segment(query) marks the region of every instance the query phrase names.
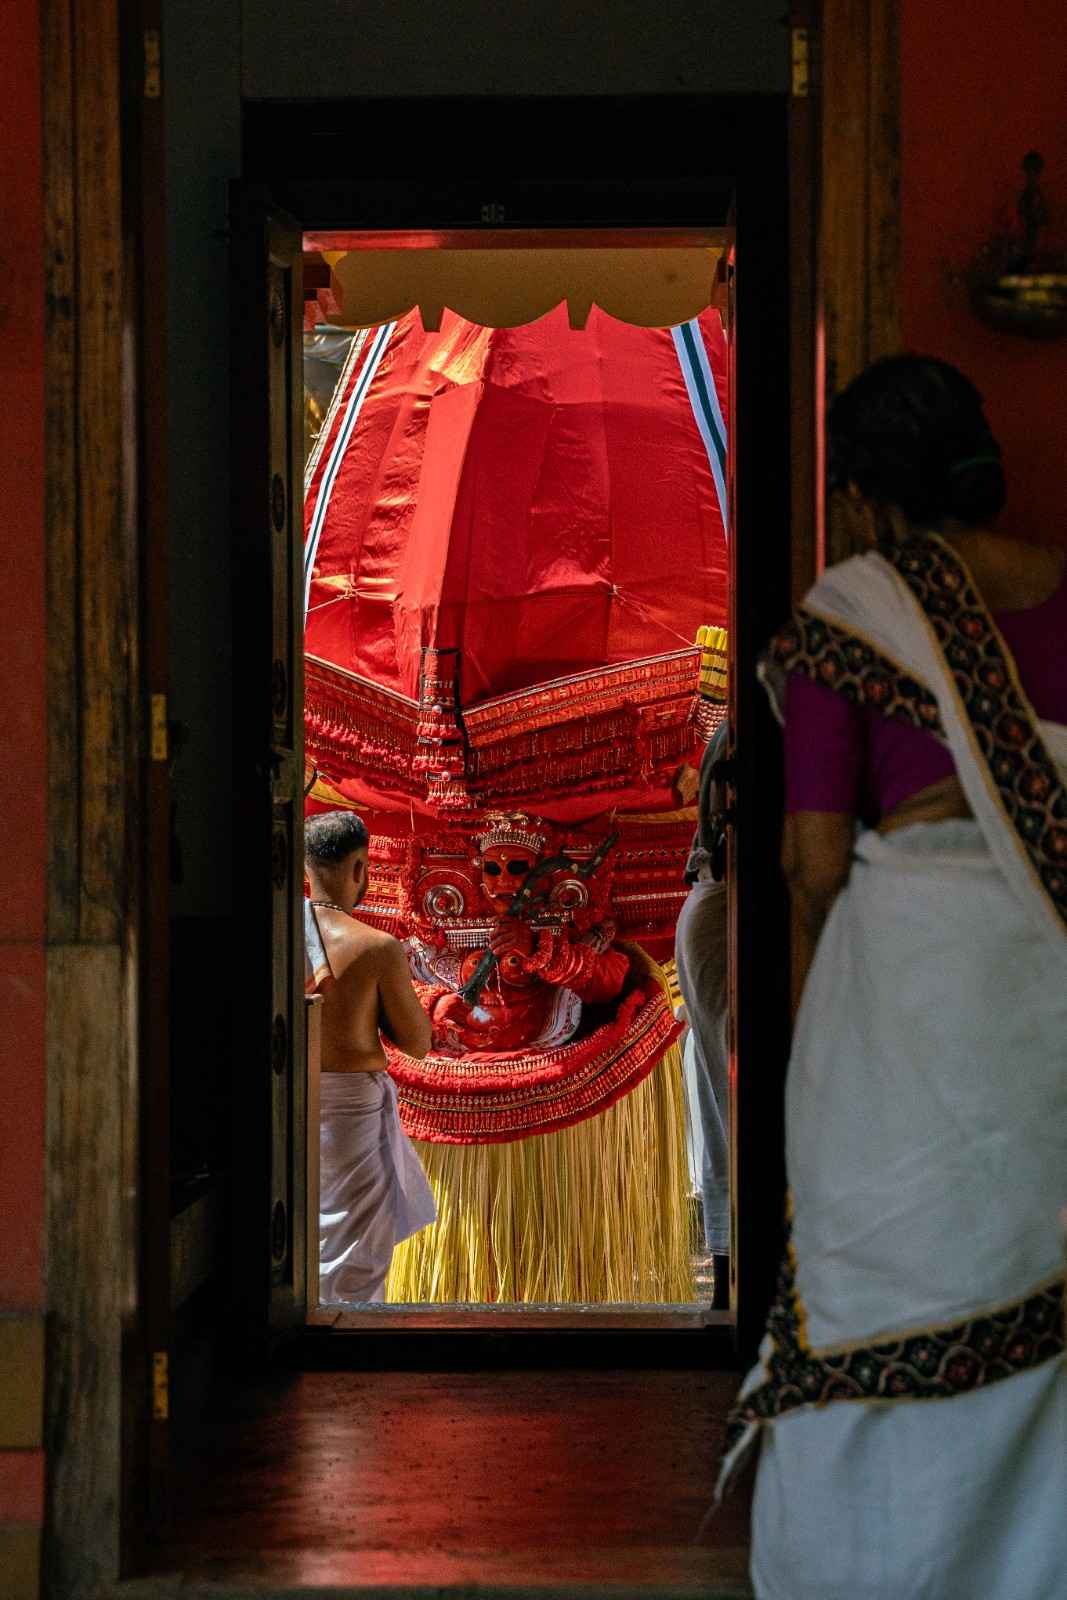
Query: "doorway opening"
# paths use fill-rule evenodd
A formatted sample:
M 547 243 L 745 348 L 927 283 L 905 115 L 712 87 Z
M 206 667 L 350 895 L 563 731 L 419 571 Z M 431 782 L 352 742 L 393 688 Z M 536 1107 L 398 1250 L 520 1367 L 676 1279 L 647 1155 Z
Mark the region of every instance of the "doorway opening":
M 627 1581 L 640 1593 L 675 1592 L 683 1582 L 716 1593 L 744 1593 L 744 1500 L 697 1546 L 736 1375 L 729 1316 L 687 1306 L 506 1307 L 394 1306 L 315 1311 L 305 1268 L 315 1260 L 317 1206 L 306 1206 L 311 1228 L 299 1235 L 300 1198 L 309 1194 L 300 1156 L 312 1166 L 319 1142 L 300 1138 L 315 1122 L 296 1051 L 277 1049 L 270 1114 L 258 1125 L 273 1162 L 235 1185 L 236 1198 L 257 1201 L 243 1236 L 245 1245 L 265 1213 L 283 1219 L 271 1239 L 270 1330 L 312 1326 L 284 1366 L 240 1395 L 227 1389 L 179 1462 L 189 1497 L 174 1544 L 160 1552 L 162 1569 L 232 1581 L 249 1570 L 291 1583 L 559 1581 L 560 1586 Z M 262 526 L 262 486 L 287 472 L 293 445 L 270 401 L 302 367 L 302 336 L 285 288 L 290 261 L 303 257 L 303 230 L 270 224 L 256 236 L 263 275 L 243 288 L 260 321 L 250 316 L 248 347 L 266 354 L 272 379 L 246 388 L 262 403 L 260 453 L 240 476 Z M 243 676 L 237 703 L 289 647 L 290 617 L 298 622 L 284 682 L 295 699 L 304 655 L 300 568 L 289 562 L 290 544 L 300 554 L 302 527 L 285 524 L 294 496 L 285 491 L 269 509 L 283 596 L 298 602 L 274 613 L 271 636 L 236 654 Z M 757 588 L 750 547 L 737 540 L 726 630 L 743 662 L 766 612 L 783 607 L 771 581 L 778 553 L 781 589 L 788 585 L 786 523 L 779 544 L 764 540 Z M 774 387 L 749 383 L 736 397 L 751 408 L 734 439 L 763 438 L 762 474 L 740 456 L 734 474 L 749 472 L 747 505 L 753 520 L 784 487 L 766 468 L 783 441 L 759 422 Z M 258 811 L 257 838 L 285 840 L 274 858 L 280 867 L 296 855 L 294 816 L 303 809 L 304 764 L 283 756 L 276 764 L 266 828 Z M 760 1006 L 751 1004 L 750 916 L 735 936 L 734 1012 L 740 1057 L 769 1017 L 773 977 L 760 970 Z M 435 1486 L 401 1517 L 368 1465 L 377 1461 L 390 1483 L 402 1478 L 413 1441 L 438 1471 L 451 1461 L 451 1500 Z M 754 1277 L 755 1253 L 745 1253 L 744 1227 L 757 1228 L 760 1204 L 778 1212 L 765 1160 L 733 1168 L 752 1190 L 734 1195 L 738 1259 Z M 300 953 L 292 931 L 293 876 L 279 870 L 272 884 L 272 961 L 277 951 Z M 743 855 L 749 839 L 739 826 L 729 847 L 742 856 L 733 881 L 751 883 L 754 908 L 774 865 L 768 851 Z M 531 1537 L 534 1484 L 552 1480 L 543 1504 L 556 1531 L 553 1554 Z M 257 1024 L 262 1035 L 264 947 L 246 953 L 245 1007 L 258 997 Z M 308 1502 L 289 1499 L 292 1482 L 317 1483 L 326 1501 L 349 1509 L 327 1525 Z M 750 729 L 745 762 L 756 760 L 763 731 L 738 691 L 734 676 L 733 725 Z M 279 297 L 297 331 L 295 357 L 275 344 L 271 312 Z M 295 965 L 273 964 L 270 1021 L 282 1015 Z M 281 697 L 272 711 L 277 746 L 304 722 Z M 223 1484 L 208 1484 L 197 1466 L 206 1449 L 235 1466 Z M 773 1114 L 764 1087 L 758 1097 L 760 1156 L 774 1148 Z M 767 294 L 748 347 L 756 359 L 758 333 L 772 344 L 774 301 Z M 590 1462 L 601 1453 L 628 1466 L 612 1487 Z M 768 785 L 745 802 L 745 820 L 754 826 L 773 797 Z M 294 1514 L 263 1523 L 261 1509 L 280 1489 Z M 741 1134 L 750 1085 L 742 1072 L 735 1082 Z M 345 773 L 314 773 L 344 797 Z M 297 407 L 297 472 L 304 466 L 303 417 Z M 470 1410 L 472 1446 L 463 1450 L 463 1420 Z M 771 940 L 774 912 L 764 912 L 762 934 Z M 746 1304 L 743 1278 L 731 1318 Z M 575 1508 L 565 1526 L 558 1520 L 564 1502 Z M 677 644 L 689 656 L 697 649 L 691 637 Z M 248 804 L 263 807 L 262 783 Z M 263 1305 L 263 1272 L 253 1287 Z M 653 1449 L 646 1431 L 657 1417 Z
M 501 1310 L 524 1303 L 491 1289 L 431 1302 L 432 1314 L 391 1308 L 328 1314 L 315 1336 L 355 1330 L 368 1360 L 388 1342 L 455 1318 L 473 1335 L 482 1316 L 520 1341 L 541 1315 L 562 1334 L 609 1327 L 624 1341 L 651 1320 L 642 1337 L 695 1342 L 705 1360 L 722 1337 L 753 1349 L 773 1284 L 781 1222 L 780 1108 L 775 1090 L 786 1054 L 785 964 L 768 964 L 766 951 L 785 946 L 784 898 L 775 862 L 780 746 L 754 677 L 756 651 L 788 608 L 790 573 L 789 348 L 790 240 L 785 193 L 785 106 L 765 101 L 740 102 L 656 106 L 657 143 L 628 140 L 629 179 L 578 180 L 573 169 L 584 107 L 553 107 L 551 150 L 538 142 L 546 124 L 536 104 L 508 108 L 509 125 L 528 130 L 504 157 L 487 155 L 479 141 L 485 107 L 398 107 L 412 125 L 446 128 L 456 176 L 412 187 L 399 164 L 372 182 L 346 177 L 358 128 L 352 106 L 246 108 L 246 180 L 234 195 L 234 388 L 241 423 L 233 435 L 234 615 L 236 820 L 244 839 L 273 863 L 261 910 L 242 949 L 235 1025 L 243 1037 L 266 1037 L 275 1070 L 240 1089 L 242 1116 L 233 1180 L 234 1290 L 249 1332 L 273 1338 L 308 1327 L 316 1240 L 306 1164 L 315 1159 L 303 1045 L 301 837 L 304 810 L 303 413 L 304 243 L 309 234 L 317 250 L 343 235 L 347 257 L 389 256 L 395 264 L 370 290 L 449 254 L 602 254 L 643 247 L 669 257 L 671 246 L 721 250 L 731 228 L 737 276 L 727 271 L 736 380 L 729 390 L 731 571 L 725 625 L 731 653 L 729 725 L 736 740 L 727 795 L 729 878 L 744 885 L 749 911 L 730 910 L 732 1054 L 759 1067 L 736 1073 L 731 1088 L 731 1307 L 724 1317 L 671 1295 L 596 1299 L 550 1293 L 532 1304 L 563 1304 L 563 1311 Z M 338 295 L 344 319 L 372 331 L 356 361 L 372 353 L 381 330 L 414 310 L 418 338 L 439 337 L 450 298 L 473 335 L 494 321 L 457 296 L 420 287 L 355 315 Z M 445 693 L 427 707 L 429 731 L 480 755 L 492 742 Z M 410 680 L 376 685 L 379 709 L 421 717 L 422 614 L 417 639 L 402 664 Z M 531 327 L 554 310 L 576 346 L 589 338 L 593 293 L 572 317 L 570 293 L 555 292 L 545 303 L 498 322 Z M 541 671 L 531 682 L 488 681 L 474 710 L 522 695 L 540 681 L 581 677 L 588 663 Z M 732 176 L 713 176 L 685 131 L 695 117 Z M 371 607 L 372 594 L 341 594 L 353 575 L 344 569 L 320 574 L 340 587 L 308 599 Z M 720 315 L 705 303 L 643 320 L 662 329 Z M 709 466 L 670 336 L 673 378 L 708 475 Z M 671 642 L 693 663 L 700 620 Z M 684 177 L 661 179 L 668 143 L 674 160 L 685 150 Z M 616 127 L 648 128 L 630 104 L 617 108 Z M 515 178 L 520 159 L 560 178 Z M 481 897 L 485 875 L 474 869 L 468 842 L 464 868 Z M 331 677 L 370 675 L 342 657 Z M 308 288 L 327 299 L 334 286 L 329 270 Z M 467 383 L 447 398 L 458 411 L 477 385 Z M 618 738 L 620 767 L 633 759 L 633 738 Z M 267 1217 L 267 1264 L 247 1244 L 263 1237 Z M 656 644 L 632 650 L 626 659 L 671 652 Z M 302 163 L 311 148 L 319 159 L 314 180 Z M 347 798 L 367 806 L 373 797 L 350 788 Z M 452 1312 L 473 1302 L 493 1312 Z M 554 826 L 574 821 L 542 810 Z M 395 885 L 407 863 L 391 862 Z M 475 438 L 479 416 L 463 424 Z
M 308 814 L 352 810 L 370 831 L 370 874 L 357 918 L 402 940 L 434 1037 L 423 1061 L 389 1048 L 402 1122 L 432 1183 L 438 1218 L 401 1243 L 371 1305 L 349 1156 L 339 1164 L 324 1088 L 337 1099 L 336 1076 L 311 1048 L 308 1060 L 308 1312 L 314 1325 L 349 1328 L 503 1315 L 514 1325 L 604 1322 L 694 1328 L 729 1319 L 725 1281 L 730 1244 L 726 888 L 714 886 L 707 828 L 694 848 L 701 752 L 725 721 L 730 594 L 728 229 L 450 235 L 429 242 L 343 229 L 304 235 L 304 724 Z M 689 889 L 700 906 L 693 932 L 714 951 L 691 949 L 681 978 L 700 1014 L 689 1027 L 675 965 L 675 925 Z
M 320 1474 L 325 1500 L 344 1505 L 326 1550 L 321 1525 L 288 1524 L 288 1550 L 300 1552 L 302 1581 L 327 1583 L 366 1534 L 404 1570 L 429 1581 L 439 1532 L 367 1517 L 371 1481 L 343 1484 L 336 1470 L 376 1450 L 375 1410 L 409 1387 L 395 1372 L 411 1373 L 427 1407 L 407 1408 L 397 1443 L 461 1400 L 457 1370 L 481 1377 L 488 1407 L 498 1393 L 508 1453 L 537 1464 L 507 1497 L 519 1530 L 552 1462 L 557 1499 L 580 1508 L 561 1556 L 560 1581 L 613 1581 L 633 1507 L 654 1504 L 670 1559 L 651 1558 L 663 1585 L 682 1573 L 720 1576 L 722 1549 L 692 1552 L 739 1363 L 754 1345 L 776 1264 L 781 1206 L 776 1080 L 784 1060 L 785 974 L 765 957 L 785 941 L 775 852 L 777 736 L 754 689 L 754 653 L 787 608 L 789 584 L 789 236 L 785 189 L 785 106 L 776 100 L 699 106 L 677 100 L 602 108 L 623 141 L 611 159 L 624 178 L 581 178 L 587 106 L 508 105 L 392 108 L 409 129 L 426 129 L 425 149 L 447 128 L 453 177 L 411 184 L 406 149 L 374 153 L 393 165 L 370 181 L 351 177 L 363 108 L 251 105 L 246 110 L 244 182 L 232 201 L 234 422 L 231 432 L 235 836 L 249 865 L 242 899 L 243 937 L 231 947 L 233 1151 L 218 1328 L 234 1359 L 204 1403 L 183 1399 L 176 1380 L 190 1361 L 177 1350 L 173 1415 L 181 1485 L 201 1484 L 200 1511 L 218 1541 L 217 1570 L 186 1525 L 179 1570 L 235 1578 L 254 1569 L 255 1512 L 290 1481 Z M 736 661 L 730 684 L 737 808 L 728 843 L 733 881 L 746 884 L 747 913 L 732 912 L 732 1014 L 739 1071 L 735 1084 L 732 1323 L 720 1314 L 565 1306 L 562 1312 L 378 1308 L 308 1320 L 307 1081 L 304 1073 L 300 845 L 303 811 L 302 412 L 304 234 L 344 230 L 357 217 L 376 242 L 436 244 L 448 233 L 595 233 L 605 250 L 636 231 L 724 229 L 736 191 L 736 375 L 733 400 L 735 571 L 726 626 Z M 454 1483 L 456 1541 L 473 1551 L 484 1537 L 485 1479 L 473 1454 Z M 300 1400 L 333 1409 L 323 1368 L 339 1373 L 350 1425 L 340 1454 Z M 586 1440 L 642 1468 L 617 1499 L 583 1463 Z M 662 1456 L 645 1460 L 634 1400 L 646 1387 L 663 1402 Z M 703 1443 L 683 1505 L 670 1472 L 688 1415 Z M 503 115 L 513 136 L 498 153 L 485 150 L 484 129 Z M 250 1353 L 280 1350 L 289 1352 L 249 1385 Z M 217 1447 L 225 1472 L 203 1474 L 203 1450 Z M 268 1458 L 261 1447 L 268 1435 L 284 1448 Z M 709 176 L 711 152 L 731 176 Z M 432 1460 L 454 1462 L 446 1438 Z M 560 1424 L 549 1441 L 541 1426 L 549 1415 Z M 737 1528 L 725 1541 L 741 1561 Z M 581 1408 L 595 1390 L 595 1420 Z M 686 176 L 662 179 L 684 161 Z M 480 1557 L 467 1572 L 492 1570 Z

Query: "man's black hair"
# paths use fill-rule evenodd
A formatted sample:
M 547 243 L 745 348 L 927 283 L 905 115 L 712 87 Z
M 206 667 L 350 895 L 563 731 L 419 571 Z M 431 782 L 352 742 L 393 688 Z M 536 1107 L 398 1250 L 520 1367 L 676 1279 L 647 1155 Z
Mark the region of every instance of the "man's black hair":
M 323 867 L 334 866 L 344 861 L 358 850 L 368 845 L 369 837 L 365 822 L 351 811 L 333 811 L 314 815 L 305 823 L 305 856 L 312 865 Z
M 827 416 L 829 486 L 841 490 L 853 482 L 870 501 L 898 507 L 912 523 L 933 528 L 951 518 L 974 527 L 996 516 L 1005 502 L 1005 483 L 1000 448 L 985 416 L 979 391 L 959 370 L 944 361 L 920 356 L 906 355 L 886 358 L 871 365 L 834 399 Z

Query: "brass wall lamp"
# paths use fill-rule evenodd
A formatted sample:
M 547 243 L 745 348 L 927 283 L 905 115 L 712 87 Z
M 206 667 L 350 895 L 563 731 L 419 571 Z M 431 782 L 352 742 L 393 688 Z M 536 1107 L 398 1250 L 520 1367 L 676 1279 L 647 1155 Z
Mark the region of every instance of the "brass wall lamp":
M 1051 215 L 1040 183 L 1046 162 L 1038 151 L 1029 151 L 1022 163 L 1026 183 L 1016 202 L 1014 223 L 992 236 L 975 255 L 965 276 L 972 308 L 981 321 L 996 330 L 1049 341 L 1067 334 L 1067 261 L 1062 254 L 1050 254 L 1044 246 Z

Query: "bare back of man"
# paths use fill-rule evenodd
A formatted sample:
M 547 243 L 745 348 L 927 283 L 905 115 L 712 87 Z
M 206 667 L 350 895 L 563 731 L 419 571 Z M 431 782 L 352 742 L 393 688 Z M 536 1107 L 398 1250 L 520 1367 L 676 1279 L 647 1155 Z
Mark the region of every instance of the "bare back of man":
M 413 989 L 406 954 L 396 938 L 359 922 L 344 911 L 320 905 L 316 908 L 320 928 L 335 983 L 324 995 L 322 1014 L 322 1060 L 324 1072 L 373 1072 L 385 1069 L 386 1059 L 380 1035 L 384 1033 L 401 1051 L 421 1059 L 430 1046 L 430 1022 Z
M 381 1302 L 394 1246 L 435 1219 L 435 1200 L 415 1151 L 400 1122 L 397 1091 L 388 1072 L 382 1034 L 408 1054 L 421 1058 L 430 1046 L 430 1022 L 415 994 L 404 950 L 395 938 L 355 920 L 353 913 L 368 889 L 369 836 L 361 818 L 339 810 L 310 817 L 305 828 L 306 876 L 333 982 L 323 987 L 319 1168 L 319 1278 L 322 1303 Z M 320 970 L 317 954 L 311 970 Z

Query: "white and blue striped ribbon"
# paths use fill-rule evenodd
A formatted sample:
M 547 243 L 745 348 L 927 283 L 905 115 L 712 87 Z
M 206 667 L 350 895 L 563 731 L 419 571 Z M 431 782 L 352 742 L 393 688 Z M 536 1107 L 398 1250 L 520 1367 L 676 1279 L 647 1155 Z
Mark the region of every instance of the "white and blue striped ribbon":
M 716 488 L 724 529 L 729 538 L 729 522 L 726 480 L 727 432 L 708 355 L 697 318 L 670 329 L 695 420 L 703 441 Z
M 363 404 L 397 324 L 390 322 L 379 327 L 347 401 L 341 423 L 329 454 L 320 484 L 318 497 L 305 544 L 304 561 L 304 593 L 303 597 L 305 625 L 309 606 L 311 581 L 319 543 L 335 481 L 357 423 Z

